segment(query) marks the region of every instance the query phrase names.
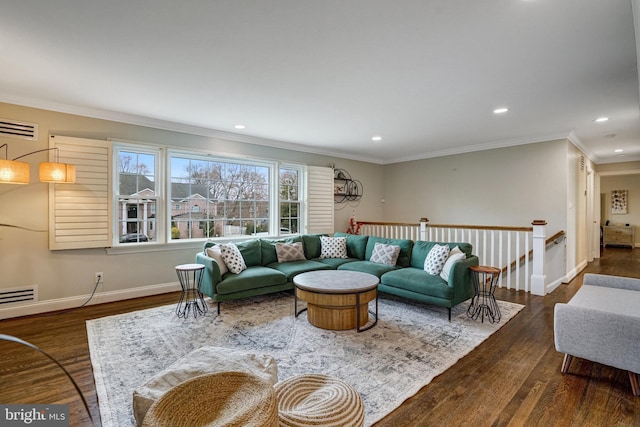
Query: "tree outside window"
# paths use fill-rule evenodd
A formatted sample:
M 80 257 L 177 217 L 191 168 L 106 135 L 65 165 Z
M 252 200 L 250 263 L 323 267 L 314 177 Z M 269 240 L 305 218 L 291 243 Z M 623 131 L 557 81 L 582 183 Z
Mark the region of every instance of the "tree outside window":
M 300 182 L 300 169 L 296 168 L 281 167 L 279 170 L 279 188 L 280 234 L 295 233 L 299 233 L 300 219 L 300 200 L 299 196 Z

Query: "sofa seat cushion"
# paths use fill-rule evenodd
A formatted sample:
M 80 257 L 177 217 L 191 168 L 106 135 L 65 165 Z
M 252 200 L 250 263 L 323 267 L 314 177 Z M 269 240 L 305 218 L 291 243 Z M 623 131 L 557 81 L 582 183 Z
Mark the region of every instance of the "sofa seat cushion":
M 287 283 L 287 276 L 281 272 L 267 267 L 259 266 L 249 267 L 238 274 L 228 273 L 223 276 L 223 281 L 217 284 L 216 289 L 216 294 L 228 294 L 253 289 L 283 284 Z
M 268 267 L 284 274 L 287 279 L 290 283 L 296 275 L 301 273 L 318 270 L 324 270 L 331 269 L 330 266 L 316 261 L 310 260 L 303 261 L 295 261 L 283 263 L 272 263 L 267 266 Z
M 350 262 L 359 261 L 359 259 L 355 258 L 317 258 L 313 260 L 327 265 L 328 265 L 333 269 L 337 269 L 339 266 Z
M 442 279 L 439 275 L 432 275 L 419 268 L 409 267 L 385 273 L 381 279 L 381 283 L 388 286 L 400 288 L 417 293 L 451 300 L 454 296 L 454 289 L 448 286 L 447 282 Z
M 369 261 L 355 261 L 340 265 L 337 270 L 343 270 L 358 271 L 367 273 L 372 274 L 380 278 L 384 274 L 398 269 L 398 267 L 384 264 L 381 264 Z

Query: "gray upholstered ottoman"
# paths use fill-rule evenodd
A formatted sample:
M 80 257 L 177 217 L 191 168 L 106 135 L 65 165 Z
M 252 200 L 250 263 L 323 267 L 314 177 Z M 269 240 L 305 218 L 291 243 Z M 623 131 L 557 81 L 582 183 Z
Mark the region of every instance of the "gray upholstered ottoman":
M 556 304 L 554 322 L 555 344 L 556 350 L 565 354 L 561 370 L 565 374 L 574 356 L 628 371 L 633 393 L 640 396 L 639 378 L 640 367 L 640 279 L 594 274 L 585 274 L 582 286 L 567 304 Z
M 153 403 L 174 387 L 195 377 L 205 374 L 228 371 L 244 372 L 256 375 L 272 385 L 276 384 L 278 380 L 277 365 L 273 356 L 253 354 L 233 349 L 207 346 L 193 351 L 181 358 L 137 388 L 133 392 L 133 410 L 137 425 L 142 425 L 144 417 Z

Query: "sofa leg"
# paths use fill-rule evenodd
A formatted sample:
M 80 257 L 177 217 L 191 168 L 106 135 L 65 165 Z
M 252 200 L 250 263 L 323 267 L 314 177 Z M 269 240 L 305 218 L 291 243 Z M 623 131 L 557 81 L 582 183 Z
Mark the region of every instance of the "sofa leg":
M 573 357 L 572 355 L 566 354 L 565 354 L 562 365 L 561 370 L 562 373 L 567 373 L 569 368 L 570 363 L 571 364 Z
M 222 303 L 218 302 L 217 303 L 217 314 L 220 315 L 220 304 Z
M 448 319 L 450 323 L 451 321 L 451 316 L 452 310 L 449 306 L 448 309 Z
M 629 378 L 631 383 L 632 391 L 635 397 L 636 396 L 640 396 L 640 384 L 639 375 L 633 372 L 629 371 L 628 372 Z

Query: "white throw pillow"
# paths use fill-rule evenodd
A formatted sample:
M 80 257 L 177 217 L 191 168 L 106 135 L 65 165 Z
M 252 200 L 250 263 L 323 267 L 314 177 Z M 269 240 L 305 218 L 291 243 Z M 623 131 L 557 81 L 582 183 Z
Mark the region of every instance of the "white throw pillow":
M 347 247 L 346 243 L 347 239 L 346 237 L 336 237 L 320 236 L 321 244 L 321 252 L 320 257 L 321 259 L 330 258 L 347 258 Z
M 370 258 L 371 262 L 388 265 L 395 266 L 400 252 L 400 246 L 380 243 L 376 242 Z
M 451 250 L 447 259 L 441 271 L 440 275 L 443 280 L 448 281 L 451 269 L 456 262 L 460 260 L 466 259 L 466 254 L 460 250 L 461 249 L 457 246 Z
M 220 274 L 221 276 L 229 271 L 222 257 L 220 245 L 214 245 L 214 246 L 206 248 L 205 252 L 207 256 L 214 259 L 219 266 Z
M 244 260 L 241 253 L 237 247 L 234 243 L 220 244 L 221 249 L 221 253 L 223 260 L 230 272 L 238 274 L 247 268 Z
M 435 245 L 430 251 L 427 256 L 425 260 L 424 266 L 424 270 L 428 273 L 434 275 L 440 274 L 447 260 L 450 250 L 449 245 Z
M 277 242 L 276 245 L 276 250 L 277 258 L 279 263 L 286 262 L 301 260 L 306 260 L 304 253 L 303 246 L 302 242 L 289 243 Z

